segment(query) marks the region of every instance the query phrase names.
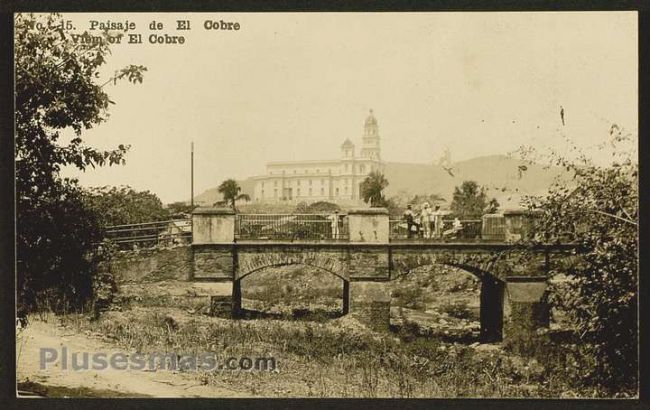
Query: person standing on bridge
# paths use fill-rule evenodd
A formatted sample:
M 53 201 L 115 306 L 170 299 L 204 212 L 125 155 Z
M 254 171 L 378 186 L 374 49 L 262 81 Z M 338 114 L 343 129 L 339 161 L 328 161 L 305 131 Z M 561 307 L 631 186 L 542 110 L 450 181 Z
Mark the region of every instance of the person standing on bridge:
M 339 239 L 339 219 L 338 210 L 335 210 L 333 214 L 328 217 L 330 221 L 331 225 L 331 229 L 332 239 Z
M 442 212 L 439 205 L 435 205 L 435 209 L 432 215 L 434 228 L 433 231 L 433 237 L 438 238 L 440 238 L 442 235 L 443 222 L 442 217 Z
M 421 214 L 421 222 L 423 229 L 424 238 L 432 238 L 432 233 L 434 226 L 433 215 L 432 211 L 428 202 L 425 202 L 422 209 Z
M 411 239 L 414 232 L 415 221 L 414 218 L 414 214 L 412 210 L 412 206 L 411 205 L 407 205 L 407 209 L 405 210 L 403 214 L 403 218 L 406 222 L 407 226 L 407 237 Z

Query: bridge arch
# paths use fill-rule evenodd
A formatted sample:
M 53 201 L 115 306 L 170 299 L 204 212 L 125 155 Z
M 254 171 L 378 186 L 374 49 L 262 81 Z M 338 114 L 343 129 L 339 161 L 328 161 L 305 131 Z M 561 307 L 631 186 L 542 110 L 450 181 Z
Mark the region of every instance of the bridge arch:
M 495 257 L 483 258 L 472 257 L 469 264 L 465 258 L 429 256 L 427 257 L 408 258 L 400 262 L 400 257 L 393 259 L 393 274 L 391 274 L 391 281 L 406 277 L 418 268 L 426 266 L 447 266 L 464 271 L 478 278 L 481 283 L 480 294 L 480 340 L 484 343 L 494 342 L 502 340 L 504 320 L 504 301 L 506 284 L 503 278 L 493 273 L 496 261 Z
M 304 263 L 299 261 L 289 261 L 291 262 L 282 263 L 282 262 L 258 266 L 254 268 L 243 273 L 239 274 L 236 280 L 240 281 L 250 275 L 265 269 L 277 267 L 297 265 L 301 265 L 317 269 L 320 271 L 326 272 L 344 281 L 349 281 L 349 278 L 344 275 L 335 272 L 322 266 L 315 264 Z
M 341 313 L 344 315 L 348 314 L 350 309 L 350 281 L 346 270 L 337 270 L 336 267 L 341 265 L 334 260 L 328 259 L 321 260 L 322 263 L 313 263 L 313 260 L 309 258 L 288 258 L 285 260 L 264 261 L 257 258 L 254 264 L 250 263 L 245 264 L 243 270 L 238 269 L 238 273 L 233 283 L 233 294 L 235 306 L 235 311 L 242 312 L 242 280 L 256 273 L 266 269 L 287 266 L 302 266 L 314 269 L 316 271 L 325 273 L 330 276 L 342 281 L 342 287 L 341 302 L 342 300 Z

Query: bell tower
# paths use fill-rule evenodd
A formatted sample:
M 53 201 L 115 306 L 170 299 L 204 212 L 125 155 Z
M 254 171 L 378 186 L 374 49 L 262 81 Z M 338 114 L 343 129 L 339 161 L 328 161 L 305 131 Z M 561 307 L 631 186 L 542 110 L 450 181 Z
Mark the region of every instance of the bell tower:
M 362 139 L 362 148 L 360 154 L 362 158 L 378 161 L 380 160 L 380 139 L 378 131 L 378 125 L 372 109 L 370 109 L 369 114 L 364 123 L 364 131 Z

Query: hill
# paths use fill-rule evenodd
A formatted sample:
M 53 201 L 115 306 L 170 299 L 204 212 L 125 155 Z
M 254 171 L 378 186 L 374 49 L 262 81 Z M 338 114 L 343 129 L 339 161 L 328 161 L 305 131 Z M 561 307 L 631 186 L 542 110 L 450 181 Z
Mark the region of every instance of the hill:
M 223 196 L 218 192 L 218 188 L 214 187 L 207 190 L 200 194 L 195 196 L 195 203 L 201 206 L 212 206 L 216 202 L 223 200 Z M 252 199 L 254 188 L 254 181 L 250 178 L 241 180 L 237 180 L 238 184 L 242 188 L 241 193 L 244 194 L 248 194 Z
M 561 168 L 546 169 L 541 165 L 528 163 L 502 155 L 493 155 L 474 158 L 469 160 L 453 163 L 449 174 L 441 165 L 423 164 L 393 163 L 389 162 L 385 164 L 384 173 L 390 184 L 386 190 L 386 196 L 400 195 L 409 196 L 417 194 L 426 194 L 437 193 L 448 201 L 452 199 L 454 188 L 467 180 L 472 180 L 489 189 L 489 196 L 497 198 L 502 205 L 516 201 L 516 197 L 525 194 L 530 195 L 544 193 L 556 177 L 562 173 Z M 526 171 L 520 171 L 520 166 L 524 166 Z

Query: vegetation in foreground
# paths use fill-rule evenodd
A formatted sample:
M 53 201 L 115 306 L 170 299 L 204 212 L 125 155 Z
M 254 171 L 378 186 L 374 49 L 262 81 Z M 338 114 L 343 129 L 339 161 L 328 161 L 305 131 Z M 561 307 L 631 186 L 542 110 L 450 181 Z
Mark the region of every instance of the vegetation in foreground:
M 88 321 L 83 315 L 68 315 L 61 317 L 62 323 L 72 331 L 97 334 L 131 352 L 173 351 L 183 355 L 195 355 L 204 352 L 214 352 L 222 359 L 241 356 L 260 357 L 274 356 L 278 367 L 274 372 L 230 372 L 196 373 L 197 379 L 204 384 L 226 385 L 231 389 L 257 396 L 322 397 L 596 397 L 605 395 L 595 388 L 581 385 L 579 381 L 568 376 L 569 367 L 590 365 L 570 352 L 570 347 L 562 348 L 548 344 L 540 347 L 537 357 L 523 358 L 494 347 L 489 348 L 442 342 L 435 339 L 413 338 L 406 326 L 401 333 L 393 336 L 379 335 L 368 330 L 349 316 L 324 323 L 256 320 L 242 321 L 183 315 L 173 309 L 152 309 L 135 308 L 124 312 L 109 312 L 97 321 Z M 170 313 L 174 315 L 175 326 L 169 326 Z

